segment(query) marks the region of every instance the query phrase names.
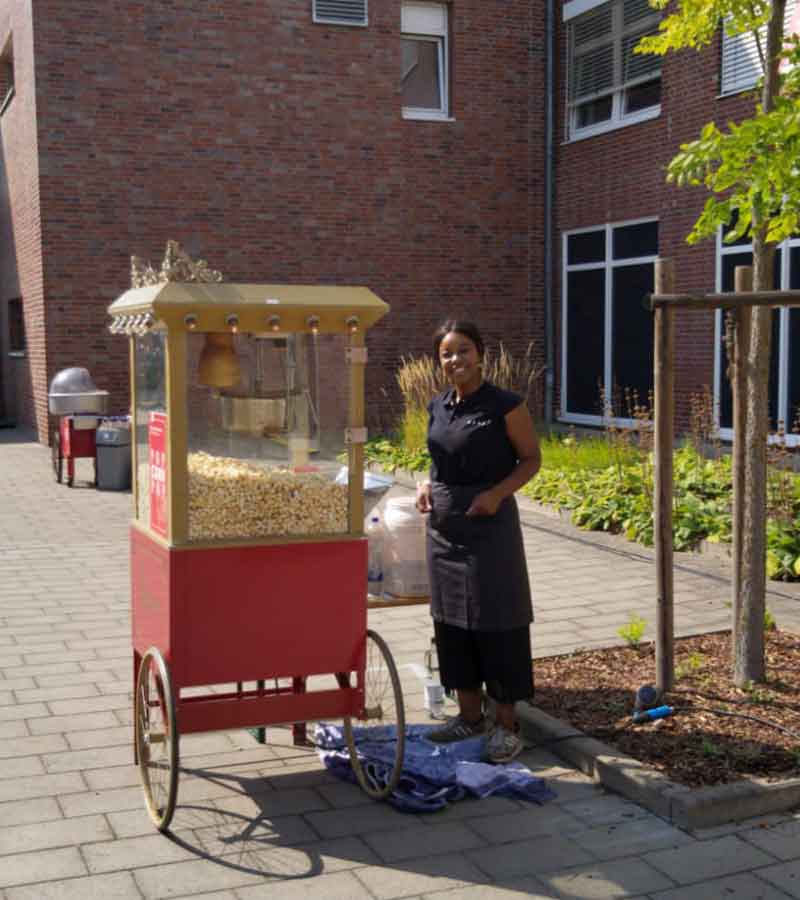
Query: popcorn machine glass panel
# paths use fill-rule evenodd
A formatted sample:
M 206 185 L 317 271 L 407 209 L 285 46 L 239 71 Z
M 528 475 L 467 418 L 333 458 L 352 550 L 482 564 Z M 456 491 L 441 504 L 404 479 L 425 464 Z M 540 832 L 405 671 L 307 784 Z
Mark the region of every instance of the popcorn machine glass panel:
M 190 541 L 219 541 L 257 537 L 292 537 L 343 534 L 348 532 L 348 489 L 343 459 L 348 412 L 349 371 L 346 359 L 347 338 L 344 334 L 274 333 L 227 333 L 192 333 L 187 336 L 188 537 Z
M 166 331 L 158 330 L 134 337 L 135 371 L 135 433 L 137 468 L 136 519 L 146 527 L 151 525 L 151 478 L 153 465 L 166 469 L 166 461 L 155 457 L 166 448 L 150 447 L 156 430 L 150 426 L 166 419 Z

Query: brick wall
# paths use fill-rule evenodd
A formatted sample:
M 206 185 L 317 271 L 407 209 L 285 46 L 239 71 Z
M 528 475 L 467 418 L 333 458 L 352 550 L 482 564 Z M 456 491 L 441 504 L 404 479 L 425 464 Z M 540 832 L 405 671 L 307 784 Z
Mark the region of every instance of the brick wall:
M 39 427 L 41 435 L 47 432 L 47 376 L 38 174 L 36 105 L 33 48 L 33 27 L 29 0 L 10 0 L 0 6 L 0 48 L 6 56 L 13 52 L 15 93 L 0 116 L 0 387 L 5 415 L 22 423 Z M 28 350 L 24 356 L 9 356 L 7 301 L 22 297 Z M 0 101 L 7 95 L 3 90 Z
M 400 2 L 370 0 L 368 29 L 312 24 L 310 0 L 178 0 L 168 6 L 108 0 L 86 16 L 79 0 L 39 0 L 36 5 L 37 98 L 49 373 L 73 364 L 88 366 L 99 387 L 111 389 L 115 411 L 127 406 L 126 342 L 105 332 L 107 305 L 128 286 L 130 253 L 159 261 L 167 238 L 174 238 L 234 281 L 366 284 L 392 305 L 392 313 L 370 333 L 369 399 L 373 422 L 390 416 L 394 369 L 403 354 L 426 352 L 434 325 L 451 313 L 476 319 L 491 341 L 502 340 L 520 353 L 534 336 L 543 355 L 541 185 L 543 169 L 543 17 L 539 5 L 519 0 L 452 0 L 453 122 L 406 121 L 400 116 Z M 43 343 L 42 329 L 31 319 L 29 333 Z
M 561 299 L 561 231 L 637 218 L 652 217 L 659 218 L 659 255 L 675 259 L 677 291 L 707 291 L 715 289 L 715 243 L 712 239 L 690 247 L 685 239 L 702 208 L 706 193 L 697 189 L 678 188 L 665 182 L 665 168 L 682 144 L 697 137 L 703 125 L 713 118 L 720 124 L 752 114 L 753 97 L 745 93 L 719 100 L 720 49 L 717 42 L 702 53 L 683 51 L 663 58 L 661 112 L 660 117 L 575 142 L 566 142 L 566 26 L 559 21 L 559 46 L 557 116 L 558 139 L 556 221 L 558 258 L 555 267 L 558 284 L 555 296 Z M 701 392 L 706 385 L 713 389 L 714 365 L 714 313 L 682 310 L 676 314 L 676 418 L 679 431 L 689 427 L 689 395 Z M 561 338 L 559 310 L 555 320 L 559 323 L 557 350 L 560 377 Z

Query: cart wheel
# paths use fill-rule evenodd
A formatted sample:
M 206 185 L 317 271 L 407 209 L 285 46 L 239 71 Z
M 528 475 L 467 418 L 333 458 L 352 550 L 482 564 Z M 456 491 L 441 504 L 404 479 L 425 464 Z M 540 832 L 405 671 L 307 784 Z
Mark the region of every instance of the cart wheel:
M 63 458 L 61 452 L 60 435 L 58 429 L 54 430 L 51 445 L 51 455 L 54 472 L 57 483 L 61 484 L 63 475 Z
M 177 797 L 178 773 L 178 736 L 174 697 L 168 668 L 159 650 L 151 646 L 143 656 L 137 678 L 135 708 L 135 736 L 140 774 L 147 810 L 153 822 L 160 831 L 166 831 L 173 815 Z
M 368 776 L 356 749 L 351 718 L 344 718 L 344 730 L 353 769 L 361 786 L 368 795 L 376 799 L 386 798 L 394 789 L 400 778 L 404 756 L 405 734 L 405 716 L 404 705 L 398 672 L 390 651 L 384 640 L 374 631 L 368 629 L 366 637 L 366 665 L 364 675 L 364 715 L 358 719 L 366 725 L 395 725 L 397 733 L 396 751 L 391 774 L 385 785 L 377 785 Z

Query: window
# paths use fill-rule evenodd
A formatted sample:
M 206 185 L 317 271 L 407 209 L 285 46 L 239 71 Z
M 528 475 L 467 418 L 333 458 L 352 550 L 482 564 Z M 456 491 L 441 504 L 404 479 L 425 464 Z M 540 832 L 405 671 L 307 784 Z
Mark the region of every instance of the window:
M 8 345 L 10 353 L 19 354 L 24 354 L 26 347 L 25 332 L 22 301 L 21 299 L 13 299 L 8 302 L 7 308 L 8 318 Z
M 368 25 L 367 14 L 367 0 L 312 0 L 312 20 L 316 23 L 346 25 L 351 26 L 364 26 Z
M 650 220 L 609 225 L 568 233 L 563 236 L 561 418 L 577 424 L 599 425 L 610 407 L 612 420 L 621 423 L 630 421 L 633 403 L 647 404 L 653 383 L 653 315 L 643 307 L 642 298 L 653 290 L 654 263 L 658 250 L 658 221 Z
M 404 116 L 410 118 L 442 119 L 449 117 L 448 82 L 448 25 L 447 8 L 444 4 L 422 3 L 403 3 L 401 27 L 402 33 L 402 69 L 401 78 Z
M 763 75 L 755 36 L 750 32 L 729 36 L 723 28 L 721 60 L 721 95 L 729 94 L 752 88 Z M 784 34 L 800 31 L 794 18 L 797 7 L 796 0 L 787 0 L 784 18 Z M 766 38 L 766 25 L 759 29 L 762 50 L 765 46 Z
M 780 422 L 787 432 L 787 443 L 800 443 L 798 436 L 788 434 L 798 423 L 800 412 L 800 309 L 781 308 L 772 310 L 772 324 L 768 404 L 769 426 L 772 432 L 777 431 Z M 715 393 L 721 437 L 732 440 L 732 395 L 730 382 L 727 376 L 728 360 L 724 337 L 724 314 L 719 309 L 716 313 Z M 743 265 L 752 265 L 752 247 L 745 239 L 732 245 L 724 244 L 718 235 L 717 252 L 717 288 L 721 291 L 733 291 L 735 267 Z M 774 276 L 776 289 L 800 289 L 800 237 L 785 240 L 776 252 Z
M 0 55 L 0 116 L 5 111 L 14 95 L 15 91 L 14 84 L 14 68 L 13 45 L 12 39 L 10 36 Z
M 568 137 L 578 138 L 659 115 L 661 93 L 660 58 L 652 55 L 636 55 L 633 50 L 641 38 L 656 32 L 660 14 L 649 7 L 647 0 L 613 0 L 585 11 L 586 0 L 574 0 L 564 6 L 564 18 L 567 22 L 568 52 Z

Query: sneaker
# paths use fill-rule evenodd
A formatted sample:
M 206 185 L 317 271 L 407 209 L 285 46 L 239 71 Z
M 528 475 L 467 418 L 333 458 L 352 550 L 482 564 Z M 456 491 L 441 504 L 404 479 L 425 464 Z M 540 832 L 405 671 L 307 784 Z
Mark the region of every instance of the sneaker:
M 495 764 L 503 764 L 512 761 L 523 749 L 523 742 L 517 731 L 510 731 L 501 725 L 497 725 L 490 735 L 486 749 L 486 757 L 489 762 Z
M 486 718 L 482 716 L 477 723 L 469 723 L 458 715 L 447 720 L 445 724 L 426 733 L 425 737 L 429 740 L 439 743 L 448 743 L 463 740 L 484 734 L 487 729 Z

